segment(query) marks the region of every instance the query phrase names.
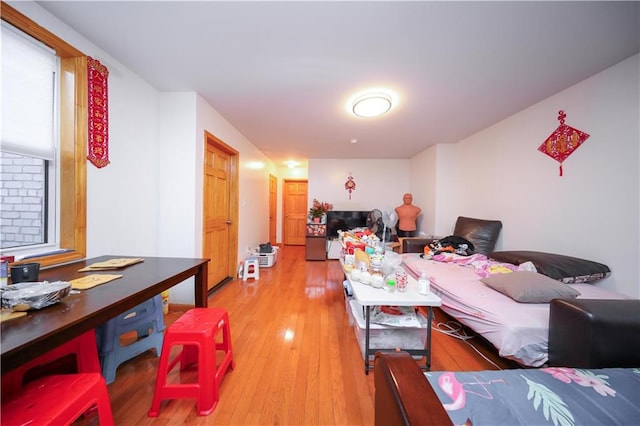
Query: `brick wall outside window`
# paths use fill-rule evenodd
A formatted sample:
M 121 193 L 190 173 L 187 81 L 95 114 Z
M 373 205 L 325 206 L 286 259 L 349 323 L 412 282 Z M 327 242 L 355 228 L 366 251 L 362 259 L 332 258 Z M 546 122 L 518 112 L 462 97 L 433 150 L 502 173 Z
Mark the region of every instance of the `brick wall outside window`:
M 39 159 L 0 152 L 0 238 L 1 248 L 6 248 L 45 243 L 45 173 L 46 161 Z

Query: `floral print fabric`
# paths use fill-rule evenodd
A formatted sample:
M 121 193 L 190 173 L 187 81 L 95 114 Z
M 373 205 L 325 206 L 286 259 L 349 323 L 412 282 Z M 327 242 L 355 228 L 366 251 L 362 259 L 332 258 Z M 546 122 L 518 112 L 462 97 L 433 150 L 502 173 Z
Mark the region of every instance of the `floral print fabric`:
M 562 426 L 615 424 L 620 425 L 636 425 L 640 416 L 640 368 L 628 369 L 616 368 L 602 369 L 552 368 L 467 372 L 429 372 L 424 373 L 455 425 L 462 425 L 469 419 L 474 426 L 487 425 L 547 425 Z

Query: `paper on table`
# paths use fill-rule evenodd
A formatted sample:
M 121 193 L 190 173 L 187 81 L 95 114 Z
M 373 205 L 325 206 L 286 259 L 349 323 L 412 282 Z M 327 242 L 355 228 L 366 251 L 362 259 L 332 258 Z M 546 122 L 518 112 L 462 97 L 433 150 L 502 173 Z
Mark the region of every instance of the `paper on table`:
M 93 274 L 81 278 L 70 281 L 72 288 L 82 290 L 91 288 L 108 282 L 122 277 L 123 275 L 96 274 Z
M 391 307 L 387 306 L 374 306 L 371 312 L 371 322 L 373 323 L 398 327 L 421 328 L 421 324 L 413 307 L 409 306 L 395 306 Z
M 8 321 L 14 319 L 27 315 L 27 312 L 15 312 L 10 310 L 4 309 L 0 312 L 0 322 Z
M 79 272 L 95 271 L 100 270 L 110 270 L 117 269 L 132 265 L 138 263 L 143 262 L 143 258 L 119 258 L 115 259 L 111 259 L 106 261 L 94 263 L 79 270 Z

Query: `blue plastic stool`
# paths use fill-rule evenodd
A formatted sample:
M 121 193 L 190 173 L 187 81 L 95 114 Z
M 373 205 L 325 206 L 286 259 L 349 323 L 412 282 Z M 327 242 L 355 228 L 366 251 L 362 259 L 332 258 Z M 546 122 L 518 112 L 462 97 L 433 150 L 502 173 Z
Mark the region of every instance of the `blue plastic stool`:
M 148 350 L 155 349 L 156 355 L 160 356 L 164 337 L 163 332 L 165 328 L 161 295 L 157 295 L 137 306 L 115 317 L 96 329 L 98 346 L 102 373 L 107 384 L 112 383 L 115 379 L 117 369 L 120 364 Z M 126 346 L 121 346 L 120 340 L 121 334 L 136 331 L 137 337 L 136 341 Z

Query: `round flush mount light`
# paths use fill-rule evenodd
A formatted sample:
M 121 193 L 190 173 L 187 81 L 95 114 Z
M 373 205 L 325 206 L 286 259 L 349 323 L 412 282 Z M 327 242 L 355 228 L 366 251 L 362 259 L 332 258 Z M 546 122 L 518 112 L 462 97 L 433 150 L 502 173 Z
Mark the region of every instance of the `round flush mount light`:
M 352 110 L 355 115 L 361 117 L 374 117 L 379 116 L 389 111 L 392 106 L 392 100 L 390 96 L 384 93 L 379 92 L 377 93 L 369 93 L 359 96 L 353 101 Z

